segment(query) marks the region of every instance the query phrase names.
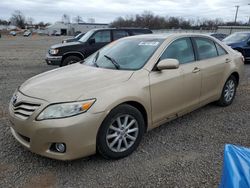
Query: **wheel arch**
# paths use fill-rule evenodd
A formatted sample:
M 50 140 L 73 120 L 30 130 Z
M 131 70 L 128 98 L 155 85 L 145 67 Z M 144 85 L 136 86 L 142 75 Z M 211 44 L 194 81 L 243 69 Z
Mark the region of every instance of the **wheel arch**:
M 232 76 L 234 76 L 235 77 L 237 82 L 237 86 L 238 86 L 240 78 L 239 73 L 235 71 L 231 73 L 229 77 Z
M 134 107 L 141 112 L 142 115 L 145 123 L 145 131 L 147 131 L 148 127 L 148 114 L 145 107 L 140 103 L 136 101 L 127 101 L 122 103 L 119 105 L 126 104 L 130 105 Z
M 65 58 L 69 57 L 70 56 L 76 56 L 82 59 L 83 60 L 84 59 L 84 55 L 80 52 L 74 51 L 70 52 L 68 52 L 63 54 L 61 62 L 63 62 Z
M 137 109 L 142 114 L 145 124 L 145 133 L 148 129 L 149 123 L 150 122 L 149 118 L 149 114 L 147 113 L 149 113 L 146 109 L 144 105 L 137 101 L 133 100 L 128 100 L 126 101 L 120 101 L 120 103 L 116 103 L 118 104 L 113 105 L 109 108 L 108 113 L 107 113 L 105 118 L 104 117 L 103 122 L 105 119 L 112 110 L 116 108 L 121 105 L 126 104 L 131 106 Z M 100 127 L 99 128 L 100 130 Z

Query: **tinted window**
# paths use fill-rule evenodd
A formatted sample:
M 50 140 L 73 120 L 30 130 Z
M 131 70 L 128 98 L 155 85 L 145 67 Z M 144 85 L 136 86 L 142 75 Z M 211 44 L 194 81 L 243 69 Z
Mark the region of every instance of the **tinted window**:
M 104 43 L 111 42 L 110 31 L 98 31 L 98 32 L 94 34 L 95 35 L 90 38 L 92 39 L 94 38 L 96 43 Z
M 216 46 L 218 53 L 219 56 L 227 54 L 227 53 L 221 46 L 216 43 Z
M 181 38 L 183 39 L 179 39 L 170 44 L 170 46 L 165 50 L 160 59 L 165 59 L 170 58 L 179 60 L 180 64 L 182 64 L 194 61 L 195 59 L 195 58 L 191 41 L 189 38 Z
M 217 55 L 217 51 L 213 41 L 209 40 L 210 39 L 200 38 L 195 38 L 195 41 L 197 48 L 199 60 L 207 59 L 209 58 L 216 57 Z
M 153 33 L 149 30 L 147 30 L 145 29 L 146 30 L 140 29 L 142 30 L 138 29 L 134 29 L 136 30 L 131 30 L 131 34 L 134 35 L 147 34 Z
M 121 30 L 113 30 L 113 40 L 115 40 L 125 37 L 129 35 L 127 31 Z
M 79 41 L 84 42 L 85 42 L 90 38 L 88 37 L 92 37 L 91 36 L 94 32 L 94 30 L 91 30 L 89 31 L 80 38 Z

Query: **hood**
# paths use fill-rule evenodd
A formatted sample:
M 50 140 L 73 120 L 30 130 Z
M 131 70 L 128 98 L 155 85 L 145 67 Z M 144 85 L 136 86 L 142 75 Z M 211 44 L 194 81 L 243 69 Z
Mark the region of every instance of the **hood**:
M 241 45 L 241 42 L 234 42 L 226 41 L 228 42 L 224 41 L 225 44 L 232 47 L 237 47 Z
M 57 44 L 51 46 L 51 48 L 58 48 L 70 46 L 83 44 L 81 42 L 77 41 L 74 42 L 65 43 L 61 43 Z
M 72 65 L 46 72 L 33 77 L 22 84 L 19 90 L 24 94 L 28 96 L 45 100 L 49 102 L 56 102 L 73 101 L 82 99 L 95 98 L 95 94 L 102 91 L 103 89 L 107 89 L 115 85 L 126 81 L 130 78 L 133 73 L 133 71 L 106 69 L 99 68 L 83 65 L 78 63 Z

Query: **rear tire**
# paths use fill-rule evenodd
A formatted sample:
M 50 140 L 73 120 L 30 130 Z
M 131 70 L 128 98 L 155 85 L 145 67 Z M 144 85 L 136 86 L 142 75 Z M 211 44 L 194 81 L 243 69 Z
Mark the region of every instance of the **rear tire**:
M 237 88 L 237 81 L 235 77 L 236 76 L 231 75 L 226 82 L 223 88 L 220 99 L 217 102 L 218 105 L 224 107 L 229 105 L 232 104 L 233 100 L 234 100 Z
M 117 159 L 125 157 L 131 154 L 138 147 L 144 133 L 145 129 L 145 124 L 144 119 L 140 111 L 134 107 L 126 104 L 122 104 L 112 110 L 105 119 L 102 124 L 98 132 L 97 139 L 97 151 L 104 157 L 108 159 Z
M 69 56 L 65 58 L 61 64 L 61 66 L 65 66 L 76 63 L 82 60 L 80 59 L 82 58 L 80 58 L 76 56 Z

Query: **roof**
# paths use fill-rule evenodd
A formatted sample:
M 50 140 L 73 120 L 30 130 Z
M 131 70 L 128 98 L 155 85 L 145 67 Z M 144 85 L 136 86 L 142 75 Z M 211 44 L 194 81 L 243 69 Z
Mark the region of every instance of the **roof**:
M 173 38 L 178 37 L 200 37 L 198 36 L 203 37 L 207 37 L 211 38 L 210 36 L 206 34 L 192 33 L 164 33 L 166 34 L 162 33 L 164 34 L 150 34 L 138 35 L 132 36 L 130 37 L 137 38 L 146 38 L 151 39 L 149 38 L 156 39 L 165 39 L 171 37 Z

